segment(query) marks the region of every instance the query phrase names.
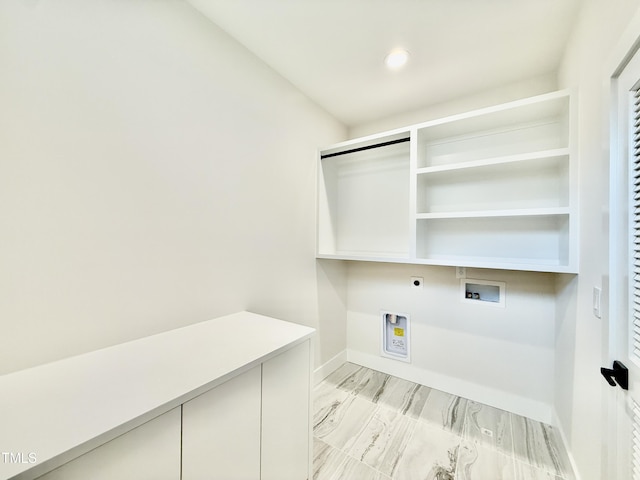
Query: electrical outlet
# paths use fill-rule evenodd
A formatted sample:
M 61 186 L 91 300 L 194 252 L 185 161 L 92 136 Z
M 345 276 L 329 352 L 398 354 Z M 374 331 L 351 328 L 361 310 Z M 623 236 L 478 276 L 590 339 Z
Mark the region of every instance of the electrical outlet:
M 419 289 L 421 289 L 423 286 L 423 277 L 411 277 L 411 284 L 412 288 Z
M 456 267 L 456 278 L 458 279 L 462 279 L 466 278 L 466 267 Z

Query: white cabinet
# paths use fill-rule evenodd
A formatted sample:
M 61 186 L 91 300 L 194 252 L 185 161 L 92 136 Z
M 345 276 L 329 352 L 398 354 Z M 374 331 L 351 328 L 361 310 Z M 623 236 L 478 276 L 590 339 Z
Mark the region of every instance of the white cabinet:
M 310 416 L 310 342 L 306 341 L 229 380 L 183 405 L 182 450 L 182 480 L 304 480 L 309 478 L 311 437 Z
M 179 407 L 130 431 L 39 478 L 39 480 L 110 480 L 116 478 L 124 480 L 193 480 L 222 479 L 226 480 L 289 479 L 304 480 L 308 477 L 309 444 L 309 341 L 229 380 L 182 405 L 182 416 Z
M 39 480 L 158 480 L 180 480 L 180 441 L 181 419 L 180 408 L 178 407 L 124 434 L 40 477 Z
M 182 480 L 197 480 L 214 479 L 237 480 L 260 479 L 261 376 L 261 366 L 256 366 L 250 370 L 199 396 L 183 405 L 183 423 L 182 438 L 183 460 Z
M 308 341 L 263 363 L 262 382 L 262 480 L 304 480 L 310 477 L 312 433 L 310 422 L 311 389 L 310 346 Z
M 571 120 L 575 115 L 570 92 L 561 91 L 449 117 L 333 146 L 321 152 L 318 212 L 318 257 L 346 259 L 577 273 L 577 226 L 576 169 L 573 149 Z
M 0 440 L 7 452 L 0 464 L 0 480 L 78 480 L 83 479 L 182 480 L 304 480 L 310 477 L 311 426 L 310 421 L 311 370 L 311 328 L 248 312 L 233 314 L 7 375 L 0 376 Z M 239 342 L 228 342 L 229 327 Z

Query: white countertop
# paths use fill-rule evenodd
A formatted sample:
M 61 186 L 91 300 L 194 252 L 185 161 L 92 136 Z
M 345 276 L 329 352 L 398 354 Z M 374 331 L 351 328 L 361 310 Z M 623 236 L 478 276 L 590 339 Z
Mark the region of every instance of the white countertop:
M 241 312 L 17 372 L 0 376 L 0 452 L 22 453 L 26 462 L 30 453 L 36 456 L 37 463 L 7 463 L 0 455 L 0 479 L 27 479 L 34 478 L 126 432 L 243 372 L 312 336 L 315 329 L 247 312 Z

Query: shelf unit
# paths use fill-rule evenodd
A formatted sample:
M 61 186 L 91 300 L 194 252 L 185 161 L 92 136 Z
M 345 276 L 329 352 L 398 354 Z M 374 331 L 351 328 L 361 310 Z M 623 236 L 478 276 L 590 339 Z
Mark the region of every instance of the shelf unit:
M 427 122 L 334 145 L 320 151 L 319 169 L 317 257 L 342 259 L 577 273 L 577 173 L 572 133 L 575 104 L 569 91 L 559 91 Z
M 322 152 L 320 181 L 324 202 L 320 204 L 318 236 L 319 253 L 333 255 L 343 258 L 351 257 L 382 258 L 389 260 L 402 260 L 408 258 L 410 251 L 408 239 L 411 231 L 409 214 L 410 200 L 409 190 L 410 186 L 410 132 L 405 130 L 345 143 Z

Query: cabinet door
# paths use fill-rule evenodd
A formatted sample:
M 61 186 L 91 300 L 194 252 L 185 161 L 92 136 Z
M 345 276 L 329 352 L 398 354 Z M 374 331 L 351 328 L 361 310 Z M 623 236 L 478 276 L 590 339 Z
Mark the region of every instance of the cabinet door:
M 262 400 L 263 404 L 262 433 L 262 480 L 304 480 L 310 477 L 310 458 L 311 436 L 310 413 L 310 340 L 305 342 L 269 360 L 263 364 Z
M 178 407 L 75 459 L 40 477 L 39 480 L 170 480 L 180 480 L 180 425 L 181 421 L 180 408 Z
M 261 367 L 257 366 L 252 369 L 199 396 L 183 405 L 182 447 L 182 480 L 255 480 L 260 478 L 260 445 Z

